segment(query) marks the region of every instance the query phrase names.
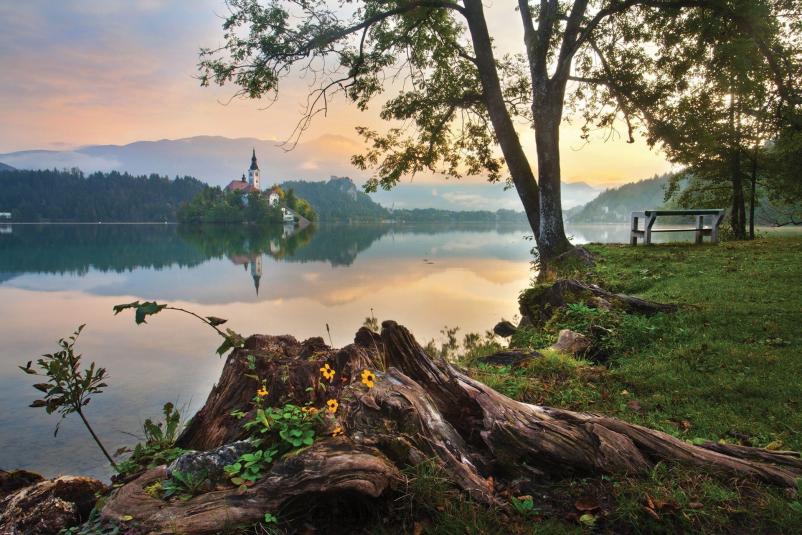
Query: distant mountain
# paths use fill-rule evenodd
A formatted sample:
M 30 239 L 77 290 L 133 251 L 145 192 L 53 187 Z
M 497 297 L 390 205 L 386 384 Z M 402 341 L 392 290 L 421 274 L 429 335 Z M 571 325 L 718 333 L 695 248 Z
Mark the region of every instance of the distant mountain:
M 333 176 L 326 182 L 286 181 L 279 186 L 286 192 L 292 189 L 297 196 L 307 200 L 312 206 L 318 215 L 319 221 L 375 221 L 391 218 L 388 210 L 375 202 L 365 193 L 360 190 L 350 178 Z
M 663 175 L 605 190 L 594 199 L 583 206 L 567 210 L 564 214 L 566 220 L 574 224 L 583 223 L 628 223 L 631 212 L 663 207 L 665 203 L 664 198 L 665 189 L 668 183 L 669 175 Z
M 194 176 L 212 185 L 224 186 L 232 180 L 240 178 L 250 164 L 251 151 L 255 148 L 265 187 L 288 180 L 301 181 L 318 181 L 330 175 L 354 177 L 357 184 L 362 183 L 364 177 L 353 174 L 355 170 L 350 163 L 350 155 L 357 153 L 363 148 L 358 141 L 341 135 L 328 135 L 299 143 L 293 150 L 287 151 L 276 141 L 251 138 L 228 138 L 220 136 L 199 136 L 173 140 L 140 141 L 124 145 L 92 145 L 68 151 L 46 150 L 32 150 L 0 154 L 0 161 L 19 169 L 80 169 L 86 173 L 118 171 L 137 175 L 154 173 L 170 176 Z M 521 210 L 520 202 L 514 189 L 505 190 L 503 185 L 462 181 L 442 181 L 434 183 L 403 182 L 390 191 L 380 191 L 370 196 L 377 202 L 388 208 L 431 208 L 453 210 L 491 210 L 506 209 Z M 581 182 L 562 184 L 563 207 L 567 208 L 586 203 L 602 190 Z
M 353 171 L 349 156 L 362 148 L 356 141 L 342 136 L 328 135 L 300 143 L 292 151 L 285 151 L 278 141 L 249 138 L 229 138 L 218 136 L 199 136 L 174 140 L 141 141 L 123 145 L 97 145 L 84 147 L 70 151 L 40 150 L 14 152 L 0 155 L 0 160 L 19 169 L 65 169 L 78 168 L 87 173 L 116 171 L 143 174 L 154 173 L 171 176 L 194 176 L 212 185 L 223 186 L 240 177 L 249 168 L 251 151 L 255 148 L 259 162 L 263 183 L 267 186 L 289 178 L 311 180 L 332 174 L 347 174 Z
M 385 207 L 398 209 L 427 208 L 461 211 L 470 211 L 485 210 L 494 212 L 499 209 L 522 211 L 520 200 L 515 189 L 505 189 L 502 184 L 474 183 L 444 180 L 437 183 L 415 183 L 403 182 L 389 191 L 380 190 L 370 196 Z M 563 208 L 568 209 L 578 205 L 582 205 L 592 200 L 603 190 L 589 185 L 583 182 L 564 182 L 561 186 L 561 193 Z
M 5 171 L 11 171 L 15 170 L 15 168 L 6 164 L 0 162 L 0 172 Z

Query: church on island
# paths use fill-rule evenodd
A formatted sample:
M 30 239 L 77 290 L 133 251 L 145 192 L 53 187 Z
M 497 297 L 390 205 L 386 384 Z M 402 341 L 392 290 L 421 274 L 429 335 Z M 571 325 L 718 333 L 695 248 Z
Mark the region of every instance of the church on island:
M 225 188 L 225 192 L 236 191 L 245 194 L 253 192 L 257 193 L 261 192 L 261 181 L 260 172 L 255 151 L 253 147 L 251 162 L 248 172 L 247 179 L 244 173 L 240 180 L 232 180 Z M 271 206 L 278 206 L 281 198 L 279 193 L 280 189 L 276 184 L 270 190 L 268 196 L 268 201 Z

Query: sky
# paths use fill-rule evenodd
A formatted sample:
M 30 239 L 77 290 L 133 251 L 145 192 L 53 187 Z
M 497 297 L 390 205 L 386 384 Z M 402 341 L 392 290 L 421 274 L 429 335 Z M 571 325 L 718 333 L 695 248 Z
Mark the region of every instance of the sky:
M 196 78 L 199 47 L 215 47 L 222 43 L 221 16 L 227 12 L 224 0 L 28 0 L 24 2 L 0 0 L 0 153 L 33 149 L 67 149 L 96 144 L 124 144 L 142 140 L 176 139 L 200 135 L 255 138 L 281 141 L 289 136 L 303 106 L 308 81 L 293 76 L 282 84 L 279 101 L 265 110 L 265 102 L 237 99 L 230 102 L 234 87 L 202 88 Z M 660 153 L 651 151 L 642 140 L 629 145 L 620 137 L 604 143 L 605 133 L 598 132 L 587 145 L 580 139 L 578 124 L 565 124 L 561 133 L 563 179 L 607 186 L 643 178 L 671 169 Z M 358 140 L 354 126 L 383 127 L 376 107 L 363 113 L 341 99 L 333 103 L 326 117 L 318 117 L 304 137 L 310 139 L 334 134 Z M 520 52 L 519 20 L 512 3 L 491 2 L 486 3 L 491 28 L 499 50 Z M 534 162 L 534 133 L 523 128 L 522 139 Z M 437 182 L 438 178 L 422 176 L 416 180 Z M 350 155 L 344 147 L 342 157 L 345 163 Z

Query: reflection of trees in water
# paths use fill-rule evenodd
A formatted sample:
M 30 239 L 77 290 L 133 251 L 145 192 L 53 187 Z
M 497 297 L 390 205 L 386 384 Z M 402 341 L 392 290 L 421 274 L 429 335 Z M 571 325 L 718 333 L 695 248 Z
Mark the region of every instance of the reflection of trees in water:
M 389 231 L 391 227 L 384 225 L 327 225 L 317 229 L 308 246 L 298 250 L 292 257 L 285 258 L 289 262 L 298 262 L 327 261 L 334 266 L 350 266 L 359 254 L 368 248 L 377 240 Z
M 244 225 L 179 225 L 178 232 L 180 237 L 195 247 L 209 258 L 226 256 L 236 264 L 242 264 L 244 259 L 251 259 L 265 254 L 277 259 L 282 259 L 293 256 L 299 249 L 307 246 L 316 229 L 310 226 L 303 229 L 296 229 L 279 225 L 256 226 Z
M 226 256 L 236 264 L 244 264 L 258 255 L 268 255 L 278 260 L 289 262 L 302 262 L 327 261 L 334 265 L 351 265 L 358 255 L 388 231 L 391 227 L 379 225 L 337 225 L 318 227 L 311 226 L 291 232 L 281 226 L 259 227 L 215 225 L 217 226 L 205 226 L 179 227 L 179 233 L 184 239 L 198 247 L 207 255 L 217 257 Z
M 489 231 L 512 232 L 526 229 L 517 225 L 473 224 L 444 222 L 423 224 L 385 224 L 331 225 L 294 229 L 281 226 L 201 225 L 14 225 L 12 233 L 0 235 L 0 283 L 25 272 L 62 274 L 69 273 L 81 275 L 90 270 L 121 272 L 141 268 L 161 269 L 175 265 L 186 267 L 196 266 L 211 258 L 227 258 L 236 264 L 248 266 L 257 256 L 266 255 L 284 262 L 304 262 L 325 261 L 334 266 L 348 266 L 375 242 L 389 232 L 432 235 L 448 232 L 485 232 Z
M 141 267 L 160 269 L 174 265 L 189 267 L 198 265 L 206 259 L 204 255 L 179 237 L 175 225 L 14 225 L 12 233 L 0 235 L 0 273 L 29 272 L 63 274 L 67 273 L 84 274 L 92 268 L 102 271 L 121 272 Z
M 452 222 L 447 222 L 412 224 L 372 224 L 328 225 L 318 228 L 308 246 L 300 250 L 291 258 L 286 259 L 291 262 L 328 261 L 334 266 L 347 266 L 352 264 L 360 253 L 366 250 L 376 241 L 390 232 L 413 234 L 434 235 L 450 232 L 511 232 L 520 231 L 529 232 L 528 227 L 513 223 L 509 224 Z

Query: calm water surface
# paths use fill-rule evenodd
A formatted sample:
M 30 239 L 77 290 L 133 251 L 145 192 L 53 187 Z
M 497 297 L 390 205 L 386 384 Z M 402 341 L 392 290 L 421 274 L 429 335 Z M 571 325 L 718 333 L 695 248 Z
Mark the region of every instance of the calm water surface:
M 393 319 L 409 327 L 420 342 L 439 337 L 443 326 L 459 326 L 462 332 L 485 332 L 501 318 L 513 319 L 517 311 L 516 296 L 529 283 L 532 242 L 525 239 L 527 228 L 483 226 L 327 226 L 295 232 L 280 228 L 263 231 L 241 229 L 185 229 L 170 225 L 0 225 L 0 454 L 0 469 L 26 468 L 51 476 L 64 472 L 107 476 L 111 473 L 77 418 L 65 420 L 57 437 L 52 436 L 58 417 L 27 407 L 36 396 L 29 379 L 15 366 L 56 349 L 55 342 L 82 323 L 88 324 L 77 345 L 82 354 L 109 370 L 111 388 L 91 402 L 86 413 L 111 450 L 136 442 L 128 433 L 137 433 L 144 418 L 158 416 L 163 402 L 173 401 L 189 416 L 204 402 L 224 363 L 213 351 L 220 342 L 214 333 L 190 317 L 166 312 L 137 327 L 130 313 L 113 316 L 112 305 L 138 300 L 156 300 L 191 309 L 197 313 L 228 318 L 230 327 L 241 333 L 292 334 L 298 338 L 325 335 L 328 323 L 334 346 L 346 345 L 372 310 L 379 320 Z M 627 227 L 602 226 L 569 228 L 574 241 L 627 241 Z

